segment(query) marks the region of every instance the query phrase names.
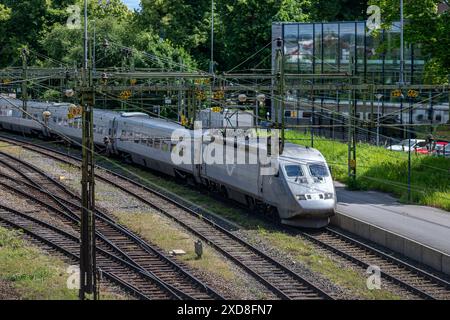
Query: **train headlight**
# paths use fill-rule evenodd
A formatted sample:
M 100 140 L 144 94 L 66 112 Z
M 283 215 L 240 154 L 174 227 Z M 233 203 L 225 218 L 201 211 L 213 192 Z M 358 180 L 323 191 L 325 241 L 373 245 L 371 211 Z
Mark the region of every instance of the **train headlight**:
M 44 111 L 42 114 L 44 119 L 49 119 L 51 116 L 52 115 L 50 111 Z
M 296 199 L 300 201 L 301 200 L 307 200 L 306 196 L 304 195 L 296 195 Z
M 334 198 L 334 194 L 332 193 L 325 193 L 325 200 L 332 199 Z

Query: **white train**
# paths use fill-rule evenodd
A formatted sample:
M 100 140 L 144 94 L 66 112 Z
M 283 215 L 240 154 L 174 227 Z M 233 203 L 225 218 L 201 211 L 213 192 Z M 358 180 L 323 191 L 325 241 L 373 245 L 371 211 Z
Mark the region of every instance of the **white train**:
M 94 140 L 97 145 L 107 149 L 109 153 L 124 157 L 135 163 L 169 175 L 183 178 L 204 185 L 254 209 L 260 210 L 268 214 L 278 215 L 282 223 L 294 226 L 313 228 L 320 228 L 328 225 L 330 217 L 334 215 L 336 204 L 336 195 L 331 175 L 325 159 L 320 152 L 314 149 L 287 143 L 282 154 L 277 159 L 276 174 L 262 175 L 263 164 L 232 164 L 202 163 L 198 164 L 192 159 L 196 152 L 193 144 L 191 151 L 191 162 L 178 164 L 173 161 L 173 153 L 183 154 L 182 141 L 173 139 L 172 133 L 177 130 L 186 130 L 180 125 L 164 120 L 150 117 L 143 113 L 122 113 L 96 109 L 94 113 Z M 49 137 L 56 134 L 63 135 L 81 141 L 81 119 L 68 117 L 71 106 L 67 104 L 28 102 L 28 112 L 34 119 L 39 119 L 41 124 L 29 116 L 24 117 L 20 108 L 22 104 L 21 100 L 0 97 L 0 128 L 35 136 Z M 236 149 L 244 150 L 247 159 L 264 149 L 255 138 L 248 137 L 237 143 L 233 138 L 221 140 L 213 140 L 206 137 L 211 133 L 205 132 L 195 139 L 192 131 L 188 130 L 188 134 L 205 150 L 213 144 L 232 145 Z
M 356 116 L 358 120 L 369 122 L 378 120 L 378 110 L 380 110 L 380 117 L 383 121 L 385 114 L 394 117 L 398 123 L 409 123 L 410 112 L 409 109 L 410 105 L 407 101 L 403 103 L 403 112 L 400 112 L 402 106 L 397 102 L 384 102 L 384 104 L 379 104 L 376 100 L 373 105 L 368 101 L 364 102 L 358 99 L 356 109 Z M 449 115 L 449 103 L 435 103 L 432 105 L 425 103 L 413 104 L 413 106 L 411 122 L 415 124 L 445 124 L 450 120 Z M 345 117 L 349 115 L 348 109 L 349 104 L 348 100 L 340 100 L 338 105 L 336 100 L 326 99 L 323 100 L 315 99 L 315 116 L 318 120 L 322 113 L 323 121 L 328 121 L 333 118 L 333 112 L 337 112 Z M 298 105 L 288 101 L 285 112 L 285 116 L 288 123 L 295 123 L 296 120 L 305 120 L 309 121 L 313 115 L 312 112 L 311 101 L 304 99 L 300 99 Z

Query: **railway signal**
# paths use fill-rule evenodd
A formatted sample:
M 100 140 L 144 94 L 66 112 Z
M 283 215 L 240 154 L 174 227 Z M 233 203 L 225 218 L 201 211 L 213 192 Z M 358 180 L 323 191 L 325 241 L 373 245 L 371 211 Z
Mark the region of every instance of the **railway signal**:
M 394 89 L 391 93 L 391 96 L 395 98 L 400 98 L 402 95 L 402 90 L 398 89 L 396 89 L 395 91 Z
M 407 96 L 410 98 L 417 98 L 419 96 L 419 92 L 415 90 L 408 90 Z

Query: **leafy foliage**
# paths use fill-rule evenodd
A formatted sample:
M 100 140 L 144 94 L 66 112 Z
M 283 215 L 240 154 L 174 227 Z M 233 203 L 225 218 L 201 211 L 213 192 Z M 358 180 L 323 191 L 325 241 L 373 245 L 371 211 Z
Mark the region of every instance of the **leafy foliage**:
M 365 12 L 367 8 L 367 0 L 342 0 L 338 1 L 322 0 L 315 0 L 314 5 L 312 9 L 312 14 L 314 19 L 318 21 L 343 21 L 364 20 L 366 17 Z
M 95 21 L 98 44 L 108 37 L 114 45 L 107 52 L 100 46 L 95 47 L 99 67 L 121 66 L 123 59 L 121 46 L 135 48 L 134 63 L 136 67 L 159 67 L 167 69 L 180 70 L 180 61 L 188 68 L 198 67 L 204 70 L 209 69 L 211 44 L 211 0 L 142 0 L 142 10 L 131 11 L 119 0 L 113 0 L 106 6 L 106 0 L 88 0 L 91 35 Z M 360 20 L 366 17 L 367 0 L 216 0 L 214 10 L 214 41 L 216 69 L 220 71 L 237 70 L 270 69 L 270 48 L 272 23 L 278 21 L 315 21 Z M 67 29 L 66 24 L 69 17 L 68 6 L 76 4 L 82 8 L 85 0 L 38 0 L 30 1 L 0 0 L 0 67 L 20 64 L 20 49 L 27 45 L 32 51 L 47 55 L 72 66 L 80 63 L 82 59 L 82 29 Z M 433 58 L 426 67 L 428 81 L 434 83 L 447 82 L 450 68 L 449 34 L 450 30 L 450 12 L 438 14 L 435 6 L 442 0 L 405 0 L 405 15 L 409 22 L 406 28 L 406 37 L 409 42 L 422 43 L 422 50 Z M 399 19 L 398 0 L 368 0 L 369 4 L 380 5 L 385 25 Z M 29 64 L 40 64 L 44 61 L 33 56 Z M 145 51 L 151 55 L 136 52 Z
M 450 33 L 450 10 L 443 13 L 438 13 L 437 8 L 438 4 L 443 2 L 440 0 L 405 0 L 404 15 L 407 22 L 405 26 L 405 38 L 408 43 L 420 43 L 422 52 L 432 57 L 425 69 L 426 73 L 425 80 L 430 83 L 444 83 L 449 81 L 448 77 L 450 73 L 450 52 L 448 49 L 450 46 L 450 39 L 448 36 Z M 400 12 L 399 4 L 397 0 L 370 0 L 369 3 L 378 5 L 382 10 L 382 18 L 385 25 L 389 25 L 393 22 L 399 20 Z
M 11 14 L 11 9 L 2 4 L 0 4 L 0 22 L 5 21 L 9 19 Z

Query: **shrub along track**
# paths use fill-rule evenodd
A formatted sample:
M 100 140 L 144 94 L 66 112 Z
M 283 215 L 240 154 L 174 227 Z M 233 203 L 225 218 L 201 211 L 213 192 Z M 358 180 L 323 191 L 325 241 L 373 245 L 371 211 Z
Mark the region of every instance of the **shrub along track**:
M 180 199 L 176 200 L 168 196 L 112 171 L 102 168 L 96 171 L 96 178 L 121 190 L 177 222 L 190 232 L 206 242 L 223 255 L 242 268 L 281 299 L 331 299 L 330 295 L 320 289 L 286 266 L 268 256 L 264 253 L 211 220 L 198 213 L 199 208 L 192 208 Z M 56 160 L 76 167 L 80 167 L 79 159 L 56 151 L 26 142 L 1 138 L 6 142 L 18 145 L 26 149 Z M 38 169 L 33 168 L 35 174 L 46 175 Z M 15 161 L 22 161 L 16 158 L 8 156 Z M 60 183 L 52 179 L 55 185 Z M 59 188 L 65 188 L 62 184 Z
M 103 212 L 96 210 L 96 234 L 98 266 L 106 277 L 123 287 L 140 298 L 161 299 L 222 299 L 221 295 L 196 278 L 187 270 L 176 263 L 168 257 L 158 248 L 147 243 L 117 223 Z M 79 245 L 78 237 L 81 207 L 79 197 L 37 168 L 21 160 L 0 151 L 0 164 L 4 165 L 0 176 L 0 186 L 24 198 L 31 200 L 33 205 L 49 210 L 59 222 L 71 227 L 74 232 L 69 233 L 39 218 L 33 217 L 7 207 L 2 207 L 5 211 L 0 218 L 5 223 L 22 230 L 39 241 L 44 242 L 73 259 L 78 259 Z

